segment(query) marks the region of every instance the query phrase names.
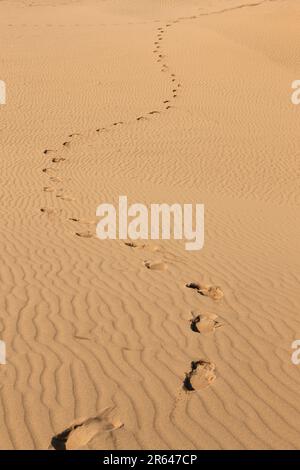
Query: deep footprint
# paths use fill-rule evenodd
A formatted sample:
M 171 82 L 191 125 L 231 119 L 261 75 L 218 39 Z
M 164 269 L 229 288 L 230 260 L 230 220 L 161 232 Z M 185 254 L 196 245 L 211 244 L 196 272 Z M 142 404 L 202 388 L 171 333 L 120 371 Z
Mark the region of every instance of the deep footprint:
M 191 370 L 187 373 L 183 382 L 183 389 L 189 392 L 200 390 L 205 388 L 209 386 L 216 379 L 215 370 L 215 365 L 210 362 L 202 360 L 196 361 L 191 361 Z
M 197 290 L 198 293 L 204 296 L 208 296 L 214 300 L 220 300 L 224 295 L 223 291 L 222 290 L 219 286 L 215 286 L 203 285 L 196 283 L 193 282 L 185 285 L 187 286 L 185 287 Z
M 78 449 L 86 445 L 98 434 L 112 432 L 123 427 L 123 423 L 119 420 L 111 419 L 110 414 L 113 408 L 107 408 L 100 414 L 94 417 L 77 421 L 60 433 L 54 436 L 51 440 L 51 447 L 57 450 L 73 450 Z
M 221 322 L 217 321 L 218 316 L 214 314 L 197 314 L 193 312 L 192 313 L 192 319 L 190 320 L 190 324 L 192 331 L 206 335 L 211 333 L 215 331 L 215 330 L 223 325 Z

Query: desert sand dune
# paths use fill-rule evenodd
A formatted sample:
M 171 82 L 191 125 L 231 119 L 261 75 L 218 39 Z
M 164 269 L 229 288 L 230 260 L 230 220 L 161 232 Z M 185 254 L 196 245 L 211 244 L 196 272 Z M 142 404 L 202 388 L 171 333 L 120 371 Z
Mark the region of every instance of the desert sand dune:
M 291 83 L 300 76 L 300 6 L 297 1 L 173 0 L 75 0 L 0 1 L 1 79 L 7 83 L 7 104 L 0 107 L 0 170 L 2 214 L 0 338 L 7 343 L 7 365 L 0 365 L 0 449 L 88 448 L 93 449 L 299 449 L 300 427 L 300 368 L 291 362 L 291 343 L 300 337 L 299 304 L 300 259 L 299 246 L 299 140 L 300 108 L 291 104 Z M 130 241 L 118 240 L 100 241 L 96 236 L 96 208 L 102 201 L 117 204 L 119 195 L 127 195 L 130 202 L 205 203 L 205 245 L 201 251 L 186 252 L 183 240 Z

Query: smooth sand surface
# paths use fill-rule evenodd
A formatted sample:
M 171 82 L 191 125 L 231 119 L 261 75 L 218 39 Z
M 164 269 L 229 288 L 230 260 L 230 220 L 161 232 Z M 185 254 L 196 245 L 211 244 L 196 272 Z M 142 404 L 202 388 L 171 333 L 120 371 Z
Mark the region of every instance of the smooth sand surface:
M 182 0 L 1 0 L 0 7 L 1 79 L 7 83 L 7 104 L 0 107 L 1 256 L 0 337 L 7 345 L 7 364 L 0 366 L 0 449 L 46 449 L 51 445 L 89 449 L 294 449 L 300 447 L 300 367 L 291 363 L 291 342 L 300 338 L 299 287 L 300 274 L 299 211 L 300 106 L 291 105 L 291 83 L 300 77 L 300 1 Z M 202 251 L 186 252 L 183 241 L 151 241 L 131 247 L 118 240 L 101 241 L 95 236 L 96 208 L 102 201 L 117 204 L 119 195 L 127 195 L 129 202 L 205 203 L 205 244 Z M 221 287 L 224 296 L 218 300 L 186 286 L 190 282 Z

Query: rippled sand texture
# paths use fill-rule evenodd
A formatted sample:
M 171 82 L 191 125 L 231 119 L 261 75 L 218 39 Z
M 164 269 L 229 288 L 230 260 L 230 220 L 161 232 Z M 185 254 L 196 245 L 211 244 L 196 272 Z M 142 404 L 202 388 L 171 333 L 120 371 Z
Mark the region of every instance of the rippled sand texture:
M 291 363 L 291 342 L 300 338 L 299 295 L 299 202 L 300 107 L 291 104 L 291 83 L 300 77 L 300 2 L 289 0 L 258 1 L 226 0 L 77 0 L 0 1 L 1 77 L 7 84 L 7 105 L 0 106 L 1 278 L 0 338 L 7 343 L 7 365 L 0 365 L 0 448 L 7 449 L 89 448 L 94 449 L 235 449 L 300 448 L 300 368 Z M 117 203 L 119 195 L 127 195 L 129 202 L 205 203 L 205 246 L 201 252 L 187 252 L 182 241 L 141 242 L 101 241 L 95 237 L 96 207 L 102 202 Z

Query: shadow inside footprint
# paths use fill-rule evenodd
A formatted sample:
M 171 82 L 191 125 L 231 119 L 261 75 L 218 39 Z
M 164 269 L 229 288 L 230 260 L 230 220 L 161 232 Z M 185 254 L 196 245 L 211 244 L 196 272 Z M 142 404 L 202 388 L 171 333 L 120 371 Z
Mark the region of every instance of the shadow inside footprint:
M 57 450 L 73 450 L 81 448 L 89 443 L 97 434 L 111 432 L 121 428 L 124 425 L 118 420 L 113 419 L 110 415 L 113 408 L 106 408 L 102 413 L 94 417 L 75 422 L 62 432 L 54 436 L 51 440 L 51 447 Z
M 183 386 L 184 390 L 189 391 L 195 391 L 203 389 L 209 386 L 216 378 L 216 376 L 214 372 L 215 368 L 214 364 L 210 362 L 202 360 L 196 361 L 191 361 L 191 370 L 187 373 L 183 382 Z
M 198 290 L 200 289 L 200 285 L 196 283 L 193 283 L 194 282 L 185 285 L 187 286 L 185 287 Z

